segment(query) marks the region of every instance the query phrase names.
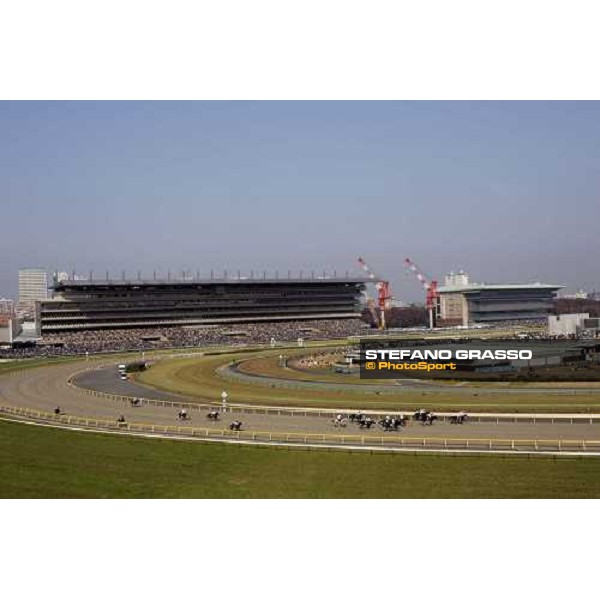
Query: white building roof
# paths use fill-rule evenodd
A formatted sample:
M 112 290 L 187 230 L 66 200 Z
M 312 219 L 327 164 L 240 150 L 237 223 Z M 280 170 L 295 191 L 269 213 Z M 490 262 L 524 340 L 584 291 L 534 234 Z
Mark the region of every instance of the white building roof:
M 537 282 L 534 283 L 522 284 L 509 283 L 511 284 L 471 284 L 464 286 L 438 286 L 438 293 L 453 293 L 474 292 L 488 290 L 516 290 L 539 289 L 557 290 L 566 287 L 561 285 L 544 284 Z

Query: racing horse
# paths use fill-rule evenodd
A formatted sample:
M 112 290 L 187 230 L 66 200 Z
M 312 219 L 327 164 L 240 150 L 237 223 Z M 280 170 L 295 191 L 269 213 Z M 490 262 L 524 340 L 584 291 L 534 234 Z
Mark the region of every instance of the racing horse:
M 230 423 L 229 428 L 232 431 L 237 431 L 239 432 L 241 430 L 242 422 L 238 420 L 235 420 Z
M 390 431 L 394 428 L 393 425 L 393 421 L 395 421 L 391 418 L 393 417 L 387 416 L 386 417 L 379 420 L 378 423 L 385 431 Z
M 398 417 L 394 418 L 397 423 L 398 427 L 406 427 L 407 425 L 407 420 L 406 418 L 403 414 Z
M 422 423 L 424 425 L 430 426 L 432 425 L 434 421 L 438 419 L 437 415 L 435 415 L 431 412 L 427 412 L 424 419 Z
M 216 410 L 211 410 L 211 411 L 207 413 L 207 418 L 210 420 L 216 421 L 219 420 L 219 412 Z
M 415 420 L 420 422 L 424 422 L 428 413 L 429 412 L 424 409 L 420 409 L 416 411 L 415 412 L 412 417 L 414 421 Z
M 363 418 L 359 421 L 358 421 L 360 429 L 361 428 L 365 428 L 370 429 L 374 424 L 375 426 L 375 420 L 370 417 L 367 417 L 363 416 Z
M 394 417 L 388 416 L 380 420 L 379 424 L 383 427 L 384 431 L 398 431 L 399 428 L 406 426 L 406 420 L 403 415 L 399 417 Z
M 467 414 L 463 412 L 464 413 L 459 413 L 456 415 L 452 415 L 449 420 L 450 424 L 460 424 L 462 425 L 464 423 L 468 416 Z
M 334 427 L 346 427 L 347 425 L 347 420 L 340 414 L 338 414 L 332 421 Z
M 360 423 L 363 419 L 364 421 L 365 416 L 363 413 L 359 412 L 357 413 L 351 413 L 349 416 L 349 420 L 352 422 L 356 422 Z

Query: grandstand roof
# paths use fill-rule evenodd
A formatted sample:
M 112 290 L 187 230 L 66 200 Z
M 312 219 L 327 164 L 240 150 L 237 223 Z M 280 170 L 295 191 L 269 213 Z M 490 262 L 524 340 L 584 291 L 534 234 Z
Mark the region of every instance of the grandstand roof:
M 437 289 L 439 293 L 462 293 L 475 292 L 487 290 L 525 290 L 536 289 L 557 290 L 566 287 L 561 285 L 545 284 L 534 282 L 535 283 L 521 284 L 471 284 L 463 286 L 441 286 Z
M 365 276 L 347 277 L 328 277 L 316 276 L 314 277 L 292 278 L 231 277 L 227 278 L 171 279 L 135 279 L 131 280 L 115 279 L 71 280 L 61 281 L 52 285 L 51 288 L 56 290 L 63 288 L 117 286 L 125 287 L 138 286 L 203 285 L 229 285 L 254 284 L 269 285 L 319 283 L 342 283 L 355 284 L 372 283 L 373 279 Z

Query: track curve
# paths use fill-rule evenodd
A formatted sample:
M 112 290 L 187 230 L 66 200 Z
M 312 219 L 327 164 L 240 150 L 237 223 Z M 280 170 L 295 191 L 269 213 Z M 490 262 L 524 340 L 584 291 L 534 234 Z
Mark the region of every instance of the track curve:
M 463 441 L 466 445 L 488 447 L 501 445 L 508 440 L 516 441 L 518 447 L 530 450 L 548 448 L 542 441 L 586 441 L 589 449 L 600 449 L 600 415 L 590 415 L 571 421 L 563 415 L 552 422 L 488 420 L 457 426 L 442 421 L 428 428 L 412 422 L 403 432 L 362 431 L 352 424 L 342 431 L 332 426 L 331 419 L 332 410 L 313 411 L 296 409 L 237 407 L 233 416 L 241 419 L 248 437 L 252 432 L 255 440 L 264 438 L 284 440 L 300 443 L 317 442 L 351 446 L 358 444 L 393 448 L 399 445 L 431 447 L 437 443 L 442 448 L 443 441 L 457 448 Z M 138 424 L 140 429 L 155 427 L 184 429 L 177 420 L 177 403 L 185 403 L 190 406 L 191 422 L 183 425 L 207 433 L 207 437 L 232 437 L 223 428 L 227 421 L 211 422 L 206 419 L 206 406 L 180 396 L 167 398 L 161 392 L 138 407 L 133 407 L 125 400 L 87 392 L 71 384 L 83 370 L 96 369 L 107 377 L 112 369 L 115 383 L 120 383 L 116 374 L 116 362 L 104 359 L 96 361 L 83 361 L 28 369 L 0 376 L 0 405 L 8 410 L 39 411 L 48 417 L 58 405 L 66 417 L 71 417 L 80 424 L 86 419 L 95 419 L 112 425 L 105 427 L 114 429 L 117 417 L 123 415 L 128 423 Z M 148 388 L 139 385 L 147 396 Z M 180 435 L 190 435 L 187 430 Z

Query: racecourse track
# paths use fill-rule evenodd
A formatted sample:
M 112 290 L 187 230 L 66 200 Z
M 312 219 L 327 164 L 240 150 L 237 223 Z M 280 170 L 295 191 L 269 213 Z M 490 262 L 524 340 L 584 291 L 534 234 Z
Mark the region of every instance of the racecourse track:
M 0 375 L 0 412 L 9 417 L 95 430 L 118 430 L 122 433 L 162 435 L 191 439 L 336 447 L 347 447 L 367 449 L 499 452 L 531 452 L 600 454 L 600 415 L 522 415 L 496 414 L 476 415 L 463 425 L 453 425 L 440 412 L 440 420 L 430 427 L 414 422 L 397 432 L 385 432 L 379 427 L 366 431 L 351 423 L 343 428 L 334 427 L 332 419 L 341 409 L 312 409 L 232 405 L 217 423 L 207 419 L 207 412 L 216 404 L 153 389 L 118 378 L 115 366 L 119 361 L 104 359 L 99 360 L 77 361 L 9 372 Z M 231 419 L 239 419 L 243 423 L 241 432 L 230 432 L 227 427 Z M 190 419 L 183 423 L 176 416 L 182 406 L 187 406 Z M 117 425 L 117 417 L 125 416 L 126 425 Z M 132 405 L 131 398 L 140 398 L 139 406 Z M 53 414 L 59 406 L 61 415 Z

